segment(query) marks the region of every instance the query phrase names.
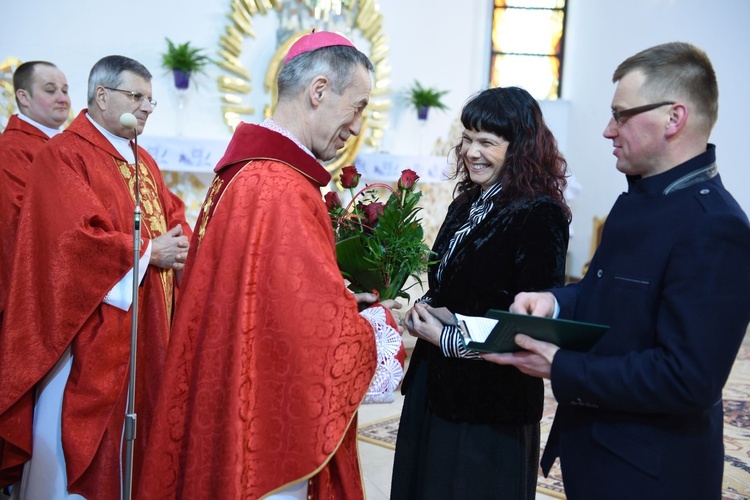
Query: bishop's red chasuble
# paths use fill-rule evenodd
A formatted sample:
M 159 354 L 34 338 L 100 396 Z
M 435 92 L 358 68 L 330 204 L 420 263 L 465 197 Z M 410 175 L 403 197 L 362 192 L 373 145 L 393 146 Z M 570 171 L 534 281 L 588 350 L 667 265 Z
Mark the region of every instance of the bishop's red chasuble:
M 120 443 L 127 391 L 130 353 L 131 313 L 101 302 L 107 294 L 133 267 L 134 165 L 129 164 L 90 122 L 83 111 L 63 133 L 53 138 L 36 155 L 29 175 L 18 227 L 18 236 L 10 292 L 0 344 L 0 397 L 0 479 L 3 485 L 15 481 L 31 452 L 33 408 L 36 387 L 69 346 L 74 362 L 63 394 L 62 442 L 67 468 L 68 491 L 94 499 L 117 499 L 120 494 Z M 148 266 L 139 294 L 136 412 L 138 417 L 133 474 L 135 486 L 140 477 L 143 453 L 148 441 L 152 411 L 165 358 L 175 293 L 174 271 Z M 190 235 L 182 202 L 166 188 L 155 161 L 143 149 L 139 150 L 143 252 L 150 240 L 178 224 Z
M 0 327 L 2 323 L 3 313 L 7 298 L 18 217 L 29 167 L 36 153 L 50 138 L 37 128 L 12 114 L 4 131 L 0 136 Z
M 138 498 L 190 498 L 257 499 L 309 478 L 312 498 L 362 498 L 364 494 L 356 447 L 356 411 L 376 370 L 376 349 L 372 327 L 360 314 L 353 295 L 348 291 L 337 265 L 332 227 L 320 190 L 331 178 L 324 168 L 292 141 L 275 132 L 254 125 L 240 124 L 218 168 L 196 226 L 186 267 L 149 448 Z

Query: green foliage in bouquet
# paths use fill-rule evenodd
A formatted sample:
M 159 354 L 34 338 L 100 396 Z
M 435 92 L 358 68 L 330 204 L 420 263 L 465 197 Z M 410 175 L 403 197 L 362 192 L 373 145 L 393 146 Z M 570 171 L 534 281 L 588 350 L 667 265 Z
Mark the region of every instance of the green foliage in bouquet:
M 396 191 L 389 185 L 379 183 L 369 185 L 358 192 L 354 192 L 360 177 L 354 166 L 342 169 L 341 185 L 351 191 L 352 198 L 347 207 L 343 207 L 340 199 L 335 192 L 326 193 L 326 202 L 335 232 L 338 264 L 343 276 L 349 280 L 351 289 L 356 292 L 377 292 L 382 300 L 400 297 L 409 299 L 409 295 L 404 288 L 406 280 L 412 275 L 421 286 L 421 273 L 427 269 L 431 252 L 423 240 L 424 235 L 418 212 L 422 209 L 417 205 L 422 193 L 414 190 L 418 175 L 410 169 L 403 172 Z M 375 188 L 383 188 L 391 192 L 385 204 L 377 200 Z

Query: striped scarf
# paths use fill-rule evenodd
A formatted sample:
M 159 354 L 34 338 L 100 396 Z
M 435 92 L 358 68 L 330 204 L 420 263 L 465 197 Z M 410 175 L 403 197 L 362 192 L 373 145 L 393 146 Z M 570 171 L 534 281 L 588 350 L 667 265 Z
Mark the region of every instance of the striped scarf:
M 481 223 L 494 207 L 492 197 L 501 191 L 502 187 L 498 182 L 489 188 L 483 191 L 481 195 L 472 205 L 470 209 L 468 219 L 454 235 L 451 240 L 447 251 L 443 256 L 436 275 L 438 281 L 441 281 L 442 273 L 445 267 L 452 256 L 454 251 L 471 231 Z

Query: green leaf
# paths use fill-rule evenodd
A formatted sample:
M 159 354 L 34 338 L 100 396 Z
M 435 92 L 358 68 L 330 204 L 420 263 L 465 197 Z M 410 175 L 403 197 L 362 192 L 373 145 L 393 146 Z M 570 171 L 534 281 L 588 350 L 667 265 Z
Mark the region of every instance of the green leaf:
M 354 236 L 340 241 L 336 244 L 337 260 L 342 273 L 351 283 L 354 291 L 364 291 L 369 292 L 375 289 L 379 291 L 386 288 L 381 274 L 373 270 L 371 263 L 366 259 L 365 244 L 361 236 Z
M 409 104 L 416 109 L 423 107 L 432 107 L 443 110 L 448 108 L 440 99 L 449 91 L 443 91 L 432 88 L 424 88 L 416 79 L 414 83 L 406 92 L 407 99 Z
M 166 37 L 167 47 L 167 51 L 162 54 L 162 66 L 169 70 L 180 70 L 186 72 L 203 72 L 205 66 L 212 62 L 210 58 L 202 53 L 204 49 L 189 46 L 191 42 L 187 42 L 180 44 L 176 44 Z
M 410 298 L 404 287 L 410 276 L 415 277 L 421 287 L 420 274 L 426 270 L 432 254 L 429 247 L 423 242 L 424 234 L 418 214 L 421 208 L 417 206 L 422 193 L 412 190 L 400 190 L 389 196 L 374 227 L 368 227 L 357 222 L 361 214 L 357 203 L 353 203 L 346 209 L 333 209 L 330 214 L 334 231 L 337 236 L 337 258 L 342 275 L 350 281 L 350 289 L 356 292 L 377 290 L 382 300 L 399 298 Z M 365 201 L 378 201 L 374 191 L 363 190 L 359 193 Z

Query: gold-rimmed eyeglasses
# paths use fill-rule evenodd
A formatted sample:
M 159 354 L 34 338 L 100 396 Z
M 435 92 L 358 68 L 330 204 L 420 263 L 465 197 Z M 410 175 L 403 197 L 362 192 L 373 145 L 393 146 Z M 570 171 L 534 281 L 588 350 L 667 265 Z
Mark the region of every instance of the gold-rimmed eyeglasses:
M 152 107 L 157 107 L 157 101 L 151 97 L 147 97 L 140 93 L 128 90 L 116 88 L 103 87 L 108 90 L 120 92 L 127 95 L 131 97 L 132 101 L 140 105 L 142 104 L 144 100 L 148 101 Z
M 667 105 L 672 105 L 676 103 L 673 101 L 666 101 L 657 103 L 640 106 L 620 111 L 612 110 L 612 115 L 615 122 L 619 124 L 622 120 L 644 112 L 645 112 Z

